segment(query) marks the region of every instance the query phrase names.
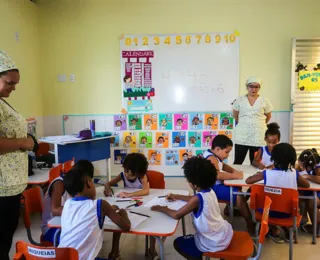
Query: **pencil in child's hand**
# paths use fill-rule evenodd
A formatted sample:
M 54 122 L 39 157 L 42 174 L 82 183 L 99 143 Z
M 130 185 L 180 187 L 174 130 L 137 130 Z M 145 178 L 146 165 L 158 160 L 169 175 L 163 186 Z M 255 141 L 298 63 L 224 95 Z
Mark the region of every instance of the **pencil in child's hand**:
M 158 198 L 166 198 L 167 196 L 168 195 L 164 195 L 162 196 L 158 196 Z
M 134 200 L 131 199 L 128 199 L 124 200 L 117 200 L 114 202 L 129 202 Z
M 110 188 L 113 196 L 114 196 L 114 192 L 112 188 Z

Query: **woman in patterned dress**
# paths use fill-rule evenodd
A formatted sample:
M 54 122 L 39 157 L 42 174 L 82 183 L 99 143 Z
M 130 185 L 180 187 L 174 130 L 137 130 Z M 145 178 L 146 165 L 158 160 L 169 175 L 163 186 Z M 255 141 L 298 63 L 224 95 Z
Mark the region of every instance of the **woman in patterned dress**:
M 261 79 L 254 77 L 252 77 L 247 80 L 246 85 L 248 93 L 247 94 L 236 99 L 233 105 L 233 114 L 236 123 L 235 134 L 235 153 L 234 164 L 242 164 L 249 149 L 250 157 L 251 164 L 254 158 L 254 153 L 261 147 L 265 145 L 264 136 L 267 128 L 267 124 L 271 117 L 272 105 L 269 100 L 260 96 L 259 91 L 261 87 Z
M 0 216 L 0 260 L 9 260 L 9 253 L 11 246 L 13 236 L 18 224 L 20 209 L 20 202 L 21 194 L 27 185 L 28 177 L 28 150 L 33 150 L 35 144 L 32 138 L 27 136 L 27 124 L 25 118 L 10 106 L 4 99 L 9 97 L 11 93 L 19 82 L 20 78 L 19 71 L 9 56 L 4 52 L 0 50 L 0 207 L 1 211 Z

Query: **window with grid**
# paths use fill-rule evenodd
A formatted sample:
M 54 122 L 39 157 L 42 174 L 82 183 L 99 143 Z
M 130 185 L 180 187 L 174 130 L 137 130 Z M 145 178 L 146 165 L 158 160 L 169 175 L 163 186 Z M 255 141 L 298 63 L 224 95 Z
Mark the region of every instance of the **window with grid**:
M 297 66 L 300 62 L 300 69 L 304 69 L 314 71 L 318 64 L 320 64 L 320 38 L 315 38 L 311 39 L 293 39 L 292 56 L 292 69 L 291 92 L 291 102 L 292 106 L 291 119 L 291 142 L 299 155 L 304 149 L 316 148 L 320 153 L 320 91 L 303 91 L 298 88 L 298 77 Z

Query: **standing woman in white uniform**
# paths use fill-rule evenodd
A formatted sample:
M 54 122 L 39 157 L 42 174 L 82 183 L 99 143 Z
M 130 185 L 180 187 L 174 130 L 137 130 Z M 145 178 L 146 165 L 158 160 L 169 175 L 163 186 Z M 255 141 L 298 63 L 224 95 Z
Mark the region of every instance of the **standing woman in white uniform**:
M 250 157 L 250 162 L 252 162 L 254 158 L 254 154 L 260 147 L 264 146 L 265 142 L 264 139 L 267 128 L 267 124 L 271 117 L 272 105 L 269 100 L 260 96 L 259 91 L 261 87 L 261 79 L 252 77 L 247 80 L 246 85 L 248 93 L 247 94 L 236 99 L 233 104 L 233 114 L 236 123 L 235 132 L 235 155 L 234 164 L 242 164 L 249 149 Z
M 0 216 L 0 260 L 9 260 L 9 252 L 11 247 L 13 235 L 17 227 L 20 213 L 20 202 L 21 194 L 27 186 L 28 176 L 28 150 L 33 150 L 35 144 L 32 138 L 27 136 L 27 124 L 25 118 L 7 103 L 3 98 L 8 98 L 20 80 L 19 71 L 9 56 L 4 52 L 0 50 L 0 207 L 1 211 Z

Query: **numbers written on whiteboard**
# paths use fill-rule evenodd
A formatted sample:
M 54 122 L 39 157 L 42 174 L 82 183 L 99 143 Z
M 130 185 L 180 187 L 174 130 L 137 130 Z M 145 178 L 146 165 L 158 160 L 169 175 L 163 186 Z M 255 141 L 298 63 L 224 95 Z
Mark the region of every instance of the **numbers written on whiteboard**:
M 221 93 L 221 94 L 224 93 L 224 89 L 221 83 L 217 87 L 211 86 L 195 85 L 188 88 L 188 91 L 191 92 L 201 92 L 205 94 L 207 94 L 211 92 L 218 93 L 218 94 Z
M 217 44 L 224 43 L 231 44 L 236 42 L 237 38 L 235 34 L 222 34 L 224 35 L 216 34 L 212 35 L 208 34 L 202 34 L 204 35 L 198 34 L 200 35 L 186 35 L 180 36 L 182 35 L 173 36 L 175 35 L 163 36 L 153 36 L 131 37 L 127 37 L 123 40 L 126 46 L 147 46 L 151 44 L 156 45 L 168 45 L 166 46 L 175 45 L 180 45 L 184 44 L 188 45 L 193 44 L 203 44 L 201 43 L 210 44 Z

